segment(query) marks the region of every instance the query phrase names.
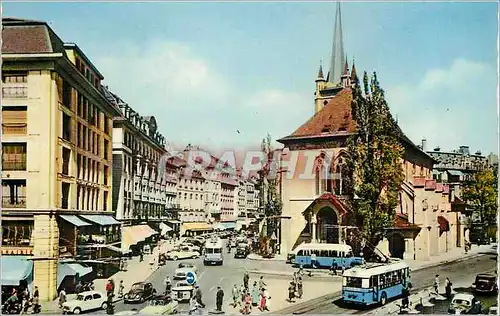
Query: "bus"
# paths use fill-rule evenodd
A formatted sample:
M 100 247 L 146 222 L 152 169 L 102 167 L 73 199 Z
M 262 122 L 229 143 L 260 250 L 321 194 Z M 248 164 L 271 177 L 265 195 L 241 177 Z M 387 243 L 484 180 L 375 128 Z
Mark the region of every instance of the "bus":
M 212 237 L 206 241 L 204 248 L 204 264 L 205 266 L 210 265 L 222 265 L 223 263 L 223 244 L 221 239 L 220 238 Z
M 312 266 L 311 257 L 315 255 L 316 259 L 316 264 L 312 267 L 325 267 L 330 268 L 335 261 L 337 268 L 350 268 L 364 263 L 363 258 L 359 257 L 354 257 L 352 253 L 352 249 L 349 245 L 339 244 L 315 243 L 306 243 L 299 245 L 294 251 L 295 255 L 294 264 L 300 266 Z
M 404 288 L 409 288 L 409 281 L 410 271 L 409 267 L 404 261 L 394 260 L 392 262 L 386 263 L 370 263 L 363 266 L 356 267 L 345 271 L 343 275 L 342 292 L 342 298 L 345 303 L 358 304 L 367 306 L 377 304 L 385 305 L 388 300 L 401 296 Z

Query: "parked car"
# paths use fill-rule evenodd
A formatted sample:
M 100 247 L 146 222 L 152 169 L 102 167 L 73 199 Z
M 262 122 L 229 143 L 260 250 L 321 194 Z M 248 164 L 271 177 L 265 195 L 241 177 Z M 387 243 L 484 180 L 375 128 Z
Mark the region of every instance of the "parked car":
M 192 251 L 196 251 L 200 253 L 201 253 L 201 247 L 193 244 L 194 243 L 189 243 L 185 242 L 181 244 L 180 247 L 187 247 Z
M 186 278 L 186 274 L 191 271 L 191 272 L 195 273 L 195 276 L 198 272 L 198 270 L 197 268 L 194 264 L 190 263 L 181 263 L 177 266 L 179 267 L 175 270 L 173 278 L 176 279 L 184 279 Z
M 169 315 L 178 313 L 178 301 L 174 300 L 169 296 L 155 296 L 150 300 L 149 305 L 142 309 L 138 314 L 145 315 Z
M 189 247 L 185 247 L 183 246 L 181 247 L 177 247 L 169 251 L 165 254 L 167 260 L 173 260 L 175 261 L 179 259 L 196 259 L 200 257 L 200 253 L 196 251 L 192 251 Z
M 296 254 L 293 252 L 291 252 L 287 254 L 287 256 L 286 263 L 290 264 L 294 264 L 295 262 L 295 258 Z
M 146 282 L 136 282 L 138 283 L 134 283 L 128 293 L 124 295 L 124 302 L 125 304 L 129 303 L 133 303 L 137 302 L 142 303 L 153 296 L 156 292 L 156 291 L 153 287 L 152 283 Z
M 177 301 L 180 302 L 189 302 L 194 292 L 195 286 L 191 285 L 185 281 L 181 281 L 176 284 L 176 286 L 172 288 L 172 298 Z
M 489 294 L 496 293 L 498 292 L 497 279 L 497 275 L 489 273 L 485 274 L 478 274 L 476 277 L 475 281 L 472 285 L 472 288 L 476 294 Z
M 454 296 L 449 306 L 448 313 L 455 314 L 479 314 L 481 311 L 481 304 L 472 294 L 467 294 L 459 293 Z
M 99 292 L 93 291 L 86 291 L 82 292 L 76 296 L 76 299 L 68 301 L 63 304 L 63 314 L 70 313 L 76 314 L 80 314 L 81 312 L 95 310 L 100 308 L 105 309 L 107 308 L 107 297 L 103 294 Z

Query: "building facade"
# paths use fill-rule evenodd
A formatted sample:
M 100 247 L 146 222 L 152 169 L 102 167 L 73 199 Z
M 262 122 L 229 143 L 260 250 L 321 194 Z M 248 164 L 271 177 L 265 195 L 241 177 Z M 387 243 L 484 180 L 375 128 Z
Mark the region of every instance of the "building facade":
M 289 252 L 302 242 L 347 243 L 359 247 L 363 242 L 358 230 L 347 226 L 352 212 L 348 206 L 347 200 L 352 199 L 352 192 L 347 191 L 344 184 L 346 180 L 343 166 L 348 155 L 346 142 L 350 134 L 357 132 L 351 113 L 352 92 L 351 86 L 356 76 L 355 66 L 350 70 L 344 56 L 340 23 L 340 3 L 337 8 L 333 58 L 329 74 L 324 78 L 321 67 L 316 80 L 315 103 L 315 115 L 292 134 L 279 140 L 284 146 L 280 159 L 280 167 L 285 173 L 281 178 L 283 207 L 279 232 L 280 249 L 282 253 Z M 378 245 L 371 245 L 394 257 L 405 259 L 426 260 L 433 256 L 463 245 L 464 230 L 459 221 L 459 213 L 452 212 L 449 200 L 449 187 L 437 182 L 432 177 L 432 170 L 435 159 L 424 152 L 403 134 L 400 141 L 405 150 L 401 161 L 405 175 L 393 224 L 386 232 L 386 238 Z
M 77 45 L 64 43 L 45 22 L 16 19 L 3 19 L 2 44 L 2 257 L 7 256 L 17 269 L 27 269 L 25 284 L 39 286 L 41 300 L 54 299 L 58 287 L 59 259 L 63 257 L 79 257 L 87 243 L 83 238 L 89 234 L 77 233 L 83 225 L 104 244 L 119 243 L 120 225 L 113 219 L 111 202 L 112 164 L 111 144 L 112 136 L 112 117 L 118 114 L 118 110 L 106 99 L 101 82 L 103 77 Z M 9 277 L 3 273 L 2 286 L 8 286 L 4 279 Z M 19 261 L 13 260 L 20 255 Z

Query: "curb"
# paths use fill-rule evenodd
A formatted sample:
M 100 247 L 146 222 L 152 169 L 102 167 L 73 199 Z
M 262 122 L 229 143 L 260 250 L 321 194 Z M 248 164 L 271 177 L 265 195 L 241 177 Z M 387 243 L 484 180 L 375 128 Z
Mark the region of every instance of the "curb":
M 283 277 L 289 276 L 289 277 L 293 276 L 293 272 L 284 271 L 284 272 L 275 271 L 255 270 L 251 270 L 249 271 L 251 274 L 266 275 L 285 276 Z M 334 276 L 336 275 L 331 275 L 327 273 L 317 273 L 315 274 L 314 274 L 310 277 L 306 275 L 304 275 L 304 280 L 311 279 L 311 278 L 318 279 L 322 279 L 329 278 L 333 279 L 340 278 L 342 277 L 340 275 Z
M 247 256 L 248 259 L 254 261 L 261 261 L 274 262 L 272 261 L 277 262 L 286 262 L 286 259 L 276 259 L 272 258 L 270 259 L 262 258 L 258 258 Z
M 422 266 L 412 269 L 410 270 L 413 271 L 417 271 L 425 269 L 443 265 L 460 262 L 472 259 L 483 256 L 487 255 L 489 254 L 480 253 L 478 254 L 472 255 L 459 258 L 455 259 L 447 260 Z

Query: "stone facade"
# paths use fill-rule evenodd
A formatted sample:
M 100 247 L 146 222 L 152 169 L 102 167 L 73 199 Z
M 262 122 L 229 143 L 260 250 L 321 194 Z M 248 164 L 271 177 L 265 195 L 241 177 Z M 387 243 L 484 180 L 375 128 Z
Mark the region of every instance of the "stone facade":
M 105 97 L 104 88 L 101 84 L 102 76 L 76 44 L 64 44 L 46 23 L 16 19 L 3 19 L 2 80 L 2 229 L 2 255 L 28 255 L 34 260 L 33 285 L 40 287 L 40 300 L 50 300 L 56 296 L 58 259 L 62 256 L 76 256 L 76 241 L 60 238 L 60 232 L 72 225 L 61 219 L 59 215 L 112 214 L 111 195 L 112 172 L 111 135 L 112 124 L 111 118 L 119 112 Z

